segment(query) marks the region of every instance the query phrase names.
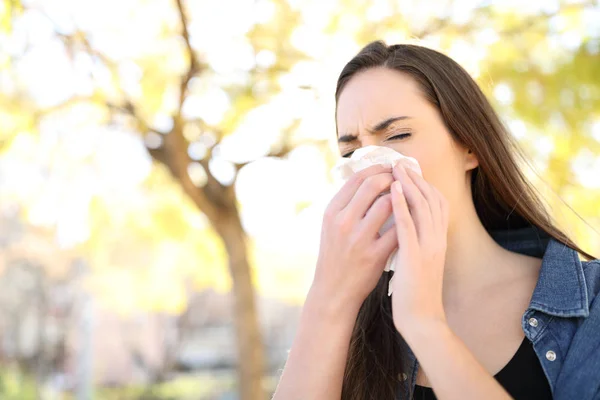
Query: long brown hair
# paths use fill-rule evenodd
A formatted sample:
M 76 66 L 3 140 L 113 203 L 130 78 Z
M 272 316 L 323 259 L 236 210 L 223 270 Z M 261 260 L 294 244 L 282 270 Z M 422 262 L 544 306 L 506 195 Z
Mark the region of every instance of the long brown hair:
M 370 68 L 383 67 L 399 71 L 409 75 L 417 82 L 425 98 L 438 109 L 447 128 L 455 140 L 474 152 L 480 164 L 471 172 L 472 196 L 477 213 L 487 232 L 533 226 L 589 259 L 595 258 L 580 248 L 556 226 L 541 200 L 540 194 L 526 178 L 517 163 L 517 156 L 525 158 L 516 142 L 503 125 L 487 99 L 476 83 L 460 65 L 444 54 L 421 46 L 405 44 L 388 46 L 380 40 L 366 45 L 344 68 L 339 76 L 335 97 L 337 102 L 344 87 L 353 76 Z M 351 339 L 342 390 L 342 400 L 394 399 L 400 388 L 398 376 L 403 364 L 402 339 L 392 323 L 391 298 L 387 296 L 387 284 L 393 272 L 384 273 L 376 287 L 364 302 L 359 312 Z

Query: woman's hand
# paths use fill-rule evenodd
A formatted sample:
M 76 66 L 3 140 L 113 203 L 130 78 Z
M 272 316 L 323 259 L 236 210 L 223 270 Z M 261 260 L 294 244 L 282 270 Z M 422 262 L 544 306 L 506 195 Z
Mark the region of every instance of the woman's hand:
M 330 202 L 324 214 L 319 254 L 311 292 L 317 292 L 321 296 L 334 302 L 336 309 L 349 308 L 357 312 L 367 296 L 375 287 L 382 275 L 387 258 L 397 248 L 398 244 L 395 229 L 390 229 L 380 236 L 378 231 L 392 214 L 391 195 L 387 194 L 377 198 L 383 192 L 388 191 L 394 180 L 391 168 L 379 165 L 374 165 L 354 174 L 342 187 Z
M 411 333 L 411 329 L 432 322 L 447 323 L 442 300 L 442 289 L 448 225 L 448 205 L 446 200 L 438 190 L 409 168 L 404 167 L 401 162 L 395 165 L 393 172 L 395 181 L 392 186 L 392 202 L 399 247 L 392 284 L 392 303 L 393 319 L 396 329 L 404 336 Z

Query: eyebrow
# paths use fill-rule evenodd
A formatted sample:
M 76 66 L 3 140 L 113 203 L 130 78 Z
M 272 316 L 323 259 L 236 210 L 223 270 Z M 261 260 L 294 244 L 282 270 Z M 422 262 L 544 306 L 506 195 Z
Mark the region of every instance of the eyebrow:
M 370 129 L 367 129 L 367 131 L 371 136 L 386 129 L 393 123 L 397 121 L 402 120 L 410 119 L 412 117 L 404 116 L 398 116 L 394 117 L 388 118 L 380 122 Z M 344 134 L 338 138 L 338 143 L 347 143 L 352 142 L 358 139 L 358 135 L 348 134 Z

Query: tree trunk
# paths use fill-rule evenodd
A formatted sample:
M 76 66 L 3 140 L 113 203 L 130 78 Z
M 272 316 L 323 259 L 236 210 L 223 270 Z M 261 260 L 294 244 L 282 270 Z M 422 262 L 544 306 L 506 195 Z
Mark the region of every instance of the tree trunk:
M 163 148 L 149 151 L 152 157 L 167 166 L 173 176 L 197 207 L 208 219 L 223 241 L 228 257 L 228 263 L 233 285 L 234 309 L 234 322 L 237 346 L 240 399 L 245 400 L 265 400 L 264 391 L 262 387 L 262 377 L 264 369 L 264 354 L 256 307 L 252 278 L 247 253 L 246 236 L 241 223 L 233 186 L 223 186 L 211 175 L 208 163 L 209 157 L 200 161 L 207 174 L 207 184 L 199 189 L 188 176 L 187 167 L 191 161 L 187 153 L 188 144 L 183 135 L 183 123 L 178 116 L 170 133 L 164 136 Z
M 220 214 L 218 220 L 214 224 L 217 231 L 223 240 L 228 256 L 228 264 L 233 283 L 235 329 L 237 346 L 238 362 L 238 371 L 240 386 L 241 400 L 264 400 L 265 396 L 262 381 L 264 369 L 264 355 L 252 278 L 248 257 L 245 232 L 242 227 L 237 209 L 233 208 Z

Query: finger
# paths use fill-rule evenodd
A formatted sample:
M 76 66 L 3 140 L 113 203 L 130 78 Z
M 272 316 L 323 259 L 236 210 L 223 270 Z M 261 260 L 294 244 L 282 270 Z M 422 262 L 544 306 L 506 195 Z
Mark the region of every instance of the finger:
M 441 227 L 443 222 L 442 220 L 441 201 L 439 192 L 429 183 L 423 178 L 411 169 L 405 169 L 409 177 L 419 190 L 427 202 L 429 206 L 432 218 L 432 223 L 436 228 Z
M 396 227 L 397 237 L 400 251 L 406 251 L 414 246 L 418 244 L 418 240 L 416 228 L 409 210 L 408 205 L 403 190 L 403 186 L 399 181 L 395 181 L 392 185 L 392 205 Z
M 360 229 L 364 231 L 366 237 L 375 236 L 383 226 L 386 221 L 393 215 L 391 200 L 391 196 L 389 193 L 379 197 L 369 209 L 360 224 Z
M 433 228 L 431 211 L 429 204 L 419 189 L 407 174 L 405 167 L 399 162 L 394 169 L 394 177 L 396 177 L 401 184 L 401 188 L 404 193 L 408 207 L 413 218 L 419 240 L 420 244 L 430 235 Z
M 437 198 L 437 202 L 439 209 L 440 226 L 444 229 L 447 225 L 448 218 L 447 213 L 447 202 L 445 197 L 441 192 L 441 191 L 434 186 L 432 184 L 432 188 Z
M 342 212 L 348 214 L 353 219 L 359 220 L 363 218 L 378 196 L 382 193 L 388 190 L 394 180 L 391 173 L 381 173 L 367 177 L 362 183 L 349 203 Z
M 331 200 L 328 207 L 330 211 L 336 214 L 345 208 L 352 199 L 359 188 L 366 178 L 378 174 L 391 172 L 391 167 L 377 164 L 366 168 L 354 174 L 346 181 L 342 187 Z
M 443 226 L 444 229 L 447 230 L 449 221 L 449 204 L 445 196 L 438 189 L 434 187 L 434 188 L 438 193 L 442 218 Z
M 374 254 L 381 254 L 385 261 L 392 253 L 392 252 L 398 248 L 398 242 L 397 229 L 393 228 L 386 231 L 381 237 L 376 240 L 374 247 Z

